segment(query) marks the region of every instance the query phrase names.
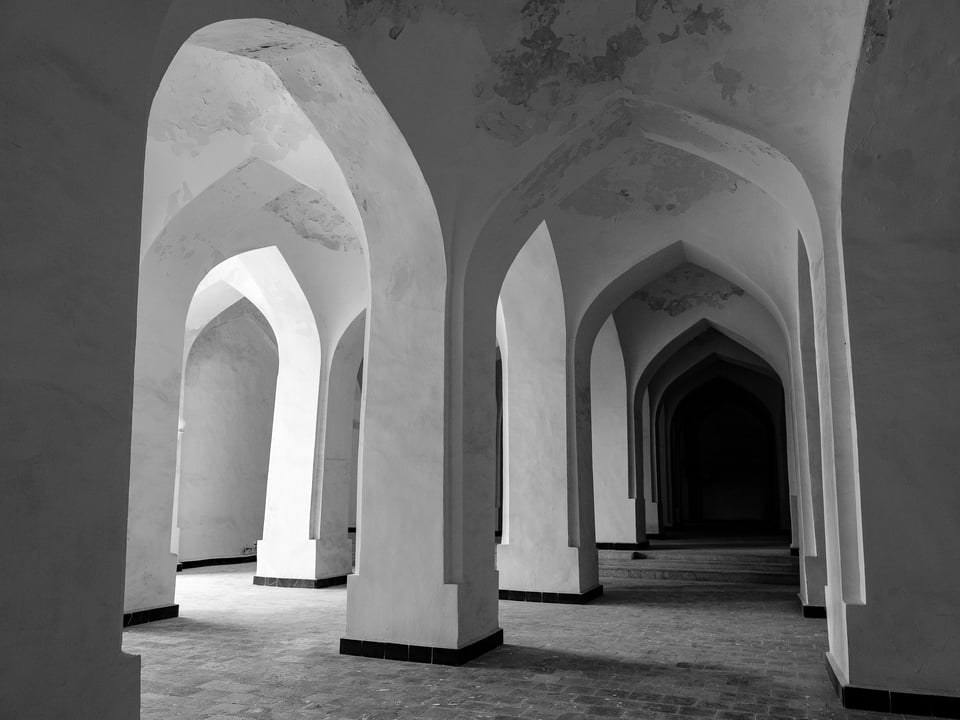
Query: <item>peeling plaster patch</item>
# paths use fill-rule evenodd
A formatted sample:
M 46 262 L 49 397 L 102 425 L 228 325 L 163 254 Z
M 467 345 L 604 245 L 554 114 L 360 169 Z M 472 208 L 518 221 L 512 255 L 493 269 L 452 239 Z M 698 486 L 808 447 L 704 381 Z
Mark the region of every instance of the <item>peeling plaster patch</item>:
M 604 169 L 595 175 L 560 203 L 561 209 L 575 211 L 582 215 L 601 217 L 612 217 L 632 211 L 640 198 L 633 183 L 620 188 L 617 175 L 613 169 Z
M 391 298 L 397 300 L 401 299 L 406 295 L 414 280 L 415 274 L 408 263 L 399 263 L 392 271 L 388 279 L 386 290 L 386 295 Z
M 658 0 L 636 0 L 635 11 L 636 17 L 642 21 L 646 21 L 649 20 L 658 3 Z
M 885 46 L 890 22 L 894 15 L 894 0 L 871 0 L 868 9 L 864 29 L 863 45 L 862 54 L 868 64 L 873 63 L 879 56 Z
M 524 140 L 528 134 L 528 130 L 521 125 L 507 118 L 503 112 L 491 112 L 477 118 L 475 122 L 475 127 L 483 130 L 498 138 L 518 144 Z
M 712 66 L 715 82 L 721 86 L 722 99 L 728 102 L 732 105 L 736 105 L 736 100 L 735 95 L 743 79 L 742 74 L 734 69 L 725 67 L 719 62 L 715 62 Z
M 602 56 L 594 56 L 588 62 L 585 58 L 579 63 L 571 65 L 569 69 L 571 75 L 583 84 L 592 83 L 597 83 L 620 78 L 625 70 L 627 60 L 638 56 L 649 44 L 638 26 L 632 26 L 610 37 L 606 40 L 606 53 Z
M 721 8 L 715 8 L 709 12 L 705 12 L 703 8 L 703 3 L 701 3 L 685 17 L 683 21 L 683 25 L 684 29 L 687 34 L 693 34 L 706 35 L 708 30 L 711 28 L 724 33 L 730 33 L 732 30 L 731 26 L 724 20 L 724 10 Z
M 585 86 L 619 79 L 624 75 L 629 60 L 641 54 L 649 44 L 639 25 L 631 24 L 620 31 L 605 37 L 603 55 L 590 55 L 574 36 L 558 36 L 553 27 L 565 4 L 565 0 L 529 0 L 521 10 L 521 46 L 492 53 L 493 76 L 477 80 L 484 88 L 491 87 L 495 95 L 480 113 L 475 124 L 497 138 L 518 144 L 549 125 L 559 110 L 572 104 L 577 100 L 579 89 Z M 644 20 L 657 4 L 641 0 L 637 6 L 638 17 Z M 506 107 L 496 105 L 498 99 L 506 102 Z
M 525 214 L 540 205 L 557 191 L 557 183 L 566 170 L 593 153 L 601 150 L 615 140 L 628 134 L 633 121 L 631 112 L 622 101 L 617 101 L 610 106 L 607 111 L 591 120 L 578 135 L 554 151 L 542 162 L 517 186 L 516 191 L 521 200 L 521 214 Z
M 632 26 L 607 38 L 604 55 L 576 58 L 559 47 L 563 41 L 553 31 L 548 23 L 521 40 L 524 50 L 512 50 L 501 53 L 493 59 L 499 70 L 499 81 L 493 85 L 494 91 L 512 105 L 523 105 L 547 83 L 570 83 L 576 86 L 603 82 L 618 78 L 623 74 L 627 60 L 640 54 L 649 45 L 638 26 Z M 555 99 L 573 95 L 555 91 Z
M 644 303 L 654 312 L 662 311 L 673 317 L 699 306 L 706 306 L 719 309 L 732 297 L 744 296 L 745 292 L 741 287 L 695 265 L 687 263 L 666 274 L 633 295 L 632 298 Z
M 175 191 L 169 195 L 167 204 L 166 217 L 164 221 L 164 225 L 170 222 L 175 215 L 193 199 L 193 195 L 185 180 L 180 189 Z
M 300 186 L 283 193 L 267 203 L 264 207 L 292 227 L 298 236 L 310 241 L 318 242 L 330 250 L 346 252 L 362 253 L 362 248 L 351 226 L 336 208 L 308 188 Z
M 415 22 L 419 20 L 422 12 L 424 3 L 420 0 L 344 0 L 347 27 L 357 29 L 372 25 L 383 16 L 391 21 L 390 37 L 394 39 L 399 35 L 407 21 Z
M 232 62 L 223 62 L 224 53 L 203 48 L 190 48 L 177 61 L 177 82 L 164 82 L 158 91 L 148 126 L 148 137 L 169 145 L 173 154 L 198 156 L 214 137 L 221 133 L 253 137 L 253 152 L 269 160 L 279 160 L 316 132 L 278 78 L 265 64 L 236 56 Z
M 258 60 L 262 60 L 276 54 L 286 54 L 297 49 L 299 43 L 292 41 L 274 41 L 270 42 L 265 42 L 258 45 L 232 49 L 231 54 Z
M 571 61 L 571 56 L 559 47 L 562 41 L 553 31 L 552 26 L 558 15 L 564 0 L 529 0 L 521 10 L 521 20 L 524 36 L 520 42 L 524 49 L 513 49 L 497 54 L 493 60 L 499 71 L 499 79 L 493 86 L 494 91 L 512 105 L 523 105 L 547 80 L 559 77 Z
M 678 39 L 680 35 L 680 26 L 676 24 L 674 32 L 670 34 L 668 34 L 661 32 L 657 34 L 661 44 L 666 44 L 673 41 Z
M 678 149 L 648 141 L 639 149 L 624 156 L 623 161 L 610 168 L 605 168 L 592 176 L 560 203 L 561 209 L 574 211 L 582 215 L 608 218 L 634 211 L 673 216 L 681 215 L 702 199 L 717 192 L 736 192 L 740 178 L 721 167 Z

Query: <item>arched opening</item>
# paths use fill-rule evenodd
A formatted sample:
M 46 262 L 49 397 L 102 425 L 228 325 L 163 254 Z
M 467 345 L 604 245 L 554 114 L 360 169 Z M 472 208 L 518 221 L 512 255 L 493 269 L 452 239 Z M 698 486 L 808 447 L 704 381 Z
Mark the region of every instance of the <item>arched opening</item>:
M 170 314 L 177 316 L 199 279 L 217 262 L 274 242 L 293 267 L 313 316 L 301 329 L 313 326 L 325 351 L 318 364 L 303 364 L 317 388 L 300 386 L 301 401 L 316 404 L 312 437 L 279 454 L 275 431 L 272 465 L 309 457 L 309 471 L 283 483 L 297 488 L 274 497 L 274 481 L 268 483 L 263 541 L 258 544 L 258 574 L 299 587 L 318 587 L 325 580 L 345 582 L 351 570 L 346 635 L 340 650 L 351 654 L 371 639 L 460 651 L 463 644 L 499 642 L 492 556 L 484 563 L 473 563 L 474 548 L 462 538 L 474 530 L 461 483 L 445 471 L 444 345 L 447 270 L 444 244 L 430 191 L 403 136 L 343 45 L 294 26 L 261 19 L 227 19 L 199 28 L 178 49 L 174 38 L 187 27 L 203 25 L 173 11 L 158 56 L 172 58 L 156 94 L 150 116 L 144 190 L 141 284 L 174 285 L 179 301 Z M 168 575 L 174 557 L 157 541 L 171 525 L 173 442 L 153 454 L 151 432 L 135 432 L 135 478 L 131 483 L 131 533 L 145 535 L 129 545 L 128 598 L 138 605 L 170 603 L 173 585 Z M 485 595 L 462 597 L 456 585 L 475 581 L 489 587 Z M 281 406 L 284 341 L 273 317 L 281 357 L 276 406 Z M 165 391 L 162 415 L 168 420 L 177 394 Z M 165 343 L 165 368 L 183 348 Z M 350 560 L 350 527 L 356 527 L 356 567 Z M 357 413 L 357 367 L 365 360 Z M 339 349 L 349 332 L 351 349 L 341 362 Z M 365 310 L 367 321 L 352 333 L 354 319 Z M 177 372 L 166 372 L 165 382 L 178 381 Z M 351 420 L 361 426 L 351 435 Z
M 503 384 L 503 360 L 499 344 L 496 349 L 495 389 L 496 403 L 496 503 L 496 525 L 495 536 L 498 543 L 501 539 L 503 534 L 504 506 L 504 407 Z
M 208 323 L 192 343 L 185 362 L 179 444 L 174 548 L 181 568 L 256 559 L 257 541 L 262 538 L 275 397 L 279 362 L 277 342 L 269 323 L 254 305 L 244 298 L 231 305 Z
M 694 388 L 671 388 L 663 402 L 670 420 L 666 429 L 666 472 L 660 483 L 669 486 L 673 500 L 672 522 L 665 526 L 668 532 L 680 532 L 686 535 L 725 535 L 776 534 L 784 532 L 781 509 L 785 479 L 786 458 L 781 438 L 783 434 L 783 414 L 777 419 L 763 400 L 746 387 L 731 379 L 725 370 L 723 361 L 718 361 Z M 681 385 L 689 377 L 675 381 Z

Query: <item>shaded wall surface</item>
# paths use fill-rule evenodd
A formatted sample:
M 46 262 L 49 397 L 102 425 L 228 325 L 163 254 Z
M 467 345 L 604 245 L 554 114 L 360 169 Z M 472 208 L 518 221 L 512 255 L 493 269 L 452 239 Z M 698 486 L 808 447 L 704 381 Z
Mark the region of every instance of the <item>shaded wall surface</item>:
M 960 636 L 960 574 L 960 483 L 956 482 L 960 459 L 960 356 L 960 282 L 960 85 L 958 81 L 960 4 L 946 0 L 871 3 L 849 117 L 844 162 L 842 224 L 856 410 L 864 566 L 864 604 L 849 604 L 846 609 L 851 635 L 849 678 L 852 685 L 907 691 L 958 694 L 957 674 L 960 652 L 955 639 Z
M 179 560 L 184 561 L 254 554 L 256 541 L 262 537 L 278 361 L 276 343 L 264 317 L 244 299 L 213 320 L 196 339 L 187 358 L 184 385 L 180 464 L 179 521 L 180 533 Z

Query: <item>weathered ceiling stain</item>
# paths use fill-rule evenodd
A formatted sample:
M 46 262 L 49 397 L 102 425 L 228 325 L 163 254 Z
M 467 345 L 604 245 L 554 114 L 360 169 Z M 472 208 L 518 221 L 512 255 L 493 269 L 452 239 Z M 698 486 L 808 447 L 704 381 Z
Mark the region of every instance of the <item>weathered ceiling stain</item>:
M 420 18 L 424 4 L 423 0 L 344 0 L 344 25 L 350 29 L 356 29 L 371 25 L 382 17 L 387 17 L 392 23 L 388 34 L 392 39 L 396 39 L 402 31 L 407 22 L 417 22 Z
M 722 98 L 734 106 L 736 103 L 736 93 L 743 79 L 743 75 L 733 68 L 725 67 L 721 62 L 715 62 L 712 66 L 713 75 L 715 80 L 721 87 Z
M 632 295 L 631 299 L 644 303 L 654 312 L 662 311 L 673 317 L 699 306 L 722 308 L 730 298 L 743 296 L 745 292 L 741 287 L 711 272 L 691 263 L 686 263 L 671 271 Z
M 240 137 L 251 136 L 256 154 L 267 159 L 279 159 L 297 148 L 316 131 L 299 110 L 278 77 L 263 63 L 238 57 L 237 66 L 222 62 L 222 55 L 206 48 L 185 48 L 178 57 L 176 82 L 162 83 L 155 100 L 147 135 L 154 140 L 167 144 L 173 154 L 198 156 L 218 133 L 230 133 Z
M 633 122 L 632 112 L 623 102 L 615 102 L 608 107 L 606 111 L 591 119 L 583 129 L 569 142 L 556 149 L 515 189 L 522 202 L 521 213 L 525 214 L 537 207 L 555 194 L 556 190 L 555 181 L 567 170 L 592 154 L 605 148 L 612 142 L 627 135 Z
M 649 212 L 674 216 L 684 213 L 700 200 L 716 192 L 734 193 L 744 180 L 724 168 L 672 147 L 651 142 L 646 142 L 622 157 L 617 165 L 601 170 L 588 179 L 583 185 L 560 202 L 560 208 L 589 216 L 610 217 L 631 212 Z
M 303 186 L 298 186 L 278 196 L 263 206 L 290 226 L 296 234 L 306 240 L 319 243 L 331 250 L 352 253 L 363 253 L 363 248 L 352 227 L 336 208 L 314 191 Z
M 495 137 L 517 144 L 542 131 L 556 118 L 558 111 L 579 101 L 584 88 L 614 81 L 625 82 L 628 66 L 642 55 L 652 43 L 664 45 L 679 39 L 683 34 L 700 38 L 731 33 L 733 29 L 725 18 L 725 9 L 714 4 L 707 10 L 704 3 L 686 3 L 681 0 L 637 0 L 633 16 L 624 18 L 615 33 L 598 25 L 599 38 L 591 36 L 594 28 L 569 27 L 565 24 L 577 23 L 582 9 L 566 0 L 528 0 L 520 10 L 521 36 L 516 46 L 491 50 L 492 67 L 487 75 L 477 79 L 473 93 L 481 102 L 475 125 Z M 709 73 L 710 65 L 704 65 L 695 75 Z M 725 98 L 732 92 L 724 85 Z
M 889 23 L 893 18 L 895 11 L 899 10 L 897 0 L 872 0 L 869 5 L 864 29 L 863 46 L 863 56 L 868 64 L 872 64 L 879 56 L 885 47 Z

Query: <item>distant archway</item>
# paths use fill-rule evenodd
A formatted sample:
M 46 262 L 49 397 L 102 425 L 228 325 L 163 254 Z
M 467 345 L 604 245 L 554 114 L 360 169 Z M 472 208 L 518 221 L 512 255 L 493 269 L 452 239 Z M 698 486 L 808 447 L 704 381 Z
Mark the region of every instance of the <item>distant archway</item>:
M 173 548 L 182 567 L 218 561 L 255 558 L 257 541 L 262 537 L 278 366 L 277 341 L 267 319 L 244 297 L 216 316 L 204 327 L 190 348 L 185 362 L 181 408 Z
M 663 394 L 658 411 L 658 444 L 663 450 L 659 465 L 660 520 L 662 529 L 675 533 L 709 535 L 781 534 L 789 532 L 786 431 L 782 386 L 773 375 L 714 356 L 674 380 Z

